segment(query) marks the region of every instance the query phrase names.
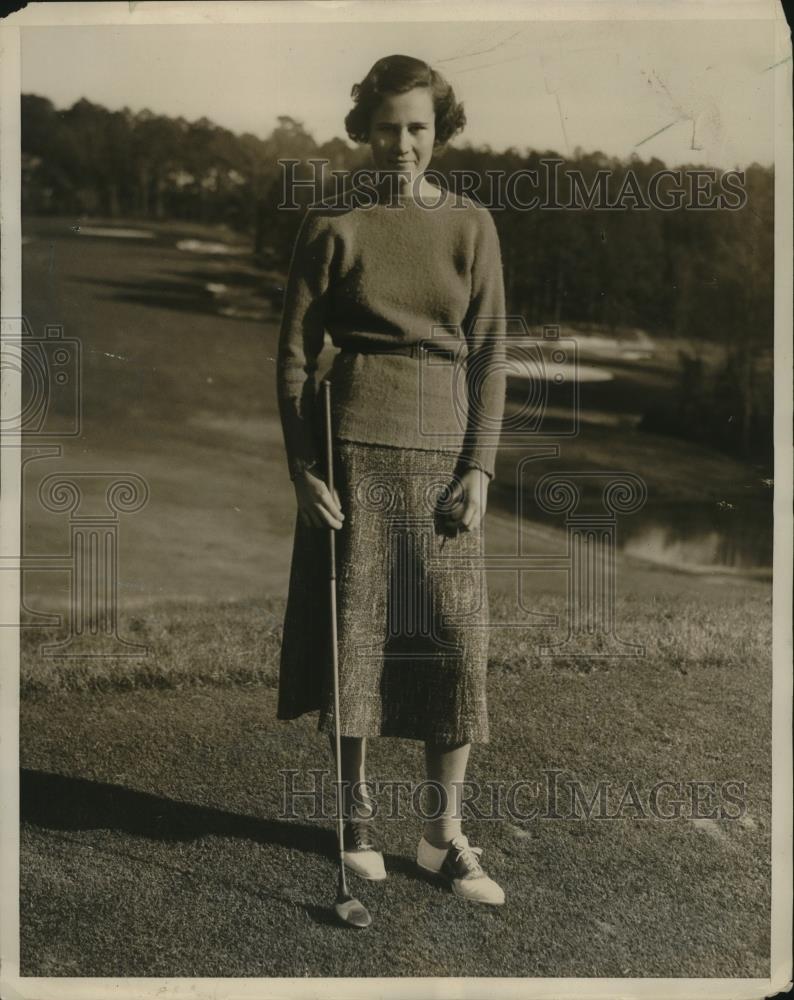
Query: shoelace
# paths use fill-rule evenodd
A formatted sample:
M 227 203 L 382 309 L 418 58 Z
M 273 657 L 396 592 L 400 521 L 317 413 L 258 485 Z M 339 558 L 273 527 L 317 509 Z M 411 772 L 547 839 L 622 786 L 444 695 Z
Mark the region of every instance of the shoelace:
M 373 850 L 374 846 L 369 837 L 368 821 L 348 821 L 346 829 L 346 833 L 350 834 L 355 850 Z M 346 842 L 347 847 L 347 837 Z
M 482 854 L 483 849 L 479 847 L 472 847 L 468 844 L 457 849 L 456 858 L 456 863 L 462 861 L 467 868 L 469 874 L 485 875 L 480 863 L 478 859 Z

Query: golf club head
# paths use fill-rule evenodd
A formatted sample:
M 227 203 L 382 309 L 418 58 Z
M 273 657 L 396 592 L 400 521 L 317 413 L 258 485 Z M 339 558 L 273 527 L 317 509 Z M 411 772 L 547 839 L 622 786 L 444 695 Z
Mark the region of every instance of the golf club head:
M 342 898 L 338 898 L 335 907 L 335 911 L 341 922 L 346 925 L 358 928 L 365 928 L 371 924 L 371 917 L 368 911 L 358 899 L 349 896 Z

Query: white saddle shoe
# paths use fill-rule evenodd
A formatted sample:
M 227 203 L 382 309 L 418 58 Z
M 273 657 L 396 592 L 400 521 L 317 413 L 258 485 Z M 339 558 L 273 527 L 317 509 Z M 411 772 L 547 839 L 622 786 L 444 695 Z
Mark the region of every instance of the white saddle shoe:
M 366 822 L 349 820 L 344 824 L 343 837 L 344 850 L 343 859 L 346 867 L 362 878 L 373 881 L 381 881 L 387 877 L 382 853 L 376 849 L 372 836 L 371 825 Z
M 436 848 L 423 837 L 420 841 L 417 853 L 417 864 L 419 869 L 446 882 L 457 896 L 472 901 L 492 905 L 502 905 L 505 900 L 505 894 L 501 887 L 486 874 L 479 863 L 483 848 L 470 846 L 465 835 L 461 834 L 454 838 L 448 848 Z

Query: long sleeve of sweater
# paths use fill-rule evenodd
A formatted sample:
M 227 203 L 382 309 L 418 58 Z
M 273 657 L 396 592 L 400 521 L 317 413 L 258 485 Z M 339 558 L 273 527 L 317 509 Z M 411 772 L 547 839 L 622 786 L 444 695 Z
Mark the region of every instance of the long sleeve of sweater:
M 506 389 L 505 354 L 506 320 L 504 287 L 501 254 L 497 230 L 489 211 L 481 210 L 481 225 L 472 273 L 472 297 L 463 324 L 463 331 L 468 343 L 466 382 L 468 393 L 468 418 L 459 462 L 460 466 L 477 467 L 493 478 L 495 462 L 504 410 Z
M 318 358 L 323 346 L 325 330 L 324 309 L 332 247 L 328 231 L 322 227 L 320 218 L 309 212 L 303 217 L 296 239 L 286 288 L 277 359 L 277 393 L 290 477 L 294 479 L 299 472 L 312 466 L 318 459 L 316 374 Z

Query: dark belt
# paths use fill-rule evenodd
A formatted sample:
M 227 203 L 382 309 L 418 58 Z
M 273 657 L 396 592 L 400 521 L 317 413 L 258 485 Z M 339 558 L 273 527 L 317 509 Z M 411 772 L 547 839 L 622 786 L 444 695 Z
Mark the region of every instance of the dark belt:
M 465 342 L 454 345 L 445 345 L 437 341 L 430 339 L 415 344 L 405 345 L 379 345 L 345 346 L 341 348 L 341 353 L 356 354 L 391 354 L 407 356 L 417 359 L 423 359 L 430 355 L 443 357 L 450 362 L 454 362 L 462 355 L 464 360 L 468 351 Z

